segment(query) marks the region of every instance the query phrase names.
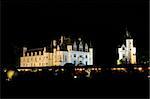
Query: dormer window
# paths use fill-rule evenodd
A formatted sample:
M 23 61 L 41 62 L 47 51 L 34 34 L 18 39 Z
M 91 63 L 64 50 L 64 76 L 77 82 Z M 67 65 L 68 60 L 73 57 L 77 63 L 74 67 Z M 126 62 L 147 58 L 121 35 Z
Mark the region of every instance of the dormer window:
M 122 49 L 123 50 L 125 50 L 124 46 Z

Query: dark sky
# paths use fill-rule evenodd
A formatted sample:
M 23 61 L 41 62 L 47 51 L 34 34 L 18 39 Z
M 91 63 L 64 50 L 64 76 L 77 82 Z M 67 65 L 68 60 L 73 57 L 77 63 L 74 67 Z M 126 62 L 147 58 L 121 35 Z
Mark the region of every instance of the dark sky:
M 98 0 L 89 0 L 85 1 L 73 0 L 75 1 L 69 0 L 40 0 L 42 1 L 36 0 L 5 0 L 2 4 L 2 60 L 2 64 L 11 64 L 13 65 L 17 63 L 17 58 L 20 54 L 20 49 L 25 45 L 28 47 L 40 47 L 40 41 L 45 40 L 50 40 L 57 34 L 64 32 L 70 33 L 74 35 L 80 34 L 86 36 L 88 39 L 93 40 L 94 44 L 95 54 L 96 59 L 95 60 L 96 64 L 111 64 L 116 62 L 116 47 L 121 43 L 121 39 L 125 31 L 125 27 L 127 26 L 129 31 L 131 32 L 133 36 L 136 41 L 136 45 L 137 49 L 142 50 L 141 52 L 148 54 L 148 43 L 149 38 L 148 34 L 149 22 L 148 17 L 149 19 L 148 13 L 149 15 L 148 8 L 148 0 L 137 0 L 133 1 L 129 0 L 130 1 L 124 0 L 113 0 L 109 1 L 105 0 L 104 1 Z

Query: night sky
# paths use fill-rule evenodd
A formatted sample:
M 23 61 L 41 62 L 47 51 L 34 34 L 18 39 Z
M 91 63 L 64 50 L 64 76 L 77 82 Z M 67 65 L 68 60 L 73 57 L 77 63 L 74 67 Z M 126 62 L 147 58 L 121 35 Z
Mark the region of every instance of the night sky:
M 56 37 L 62 33 L 68 32 L 75 36 L 80 34 L 88 39 L 93 41 L 93 43 L 95 54 L 95 64 L 112 64 L 116 63 L 117 55 L 117 46 L 121 44 L 122 38 L 125 33 L 125 27 L 127 26 L 128 30 L 133 36 L 136 41 L 136 45 L 137 49 L 141 55 L 148 55 L 149 31 L 149 21 L 148 0 L 140 0 L 142 1 L 137 0 L 133 1 L 129 0 L 130 1 L 124 0 L 114 0 L 110 1 L 106 0 L 103 1 L 99 0 L 91 0 L 83 1 L 73 0 L 75 1 L 69 0 L 40 0 L 42 1 L 36 0 L 6 0 L 2 2 L 2 36 L 1 34 L 2 40 L 1 49 L 2 57 L 2 65 L 13 65 L 17 64 L 19 55 L 20 55 L 22 47 L 26 46 L 30 48 L 43 47 L 41 41 L 48 41 L 55 37 Z

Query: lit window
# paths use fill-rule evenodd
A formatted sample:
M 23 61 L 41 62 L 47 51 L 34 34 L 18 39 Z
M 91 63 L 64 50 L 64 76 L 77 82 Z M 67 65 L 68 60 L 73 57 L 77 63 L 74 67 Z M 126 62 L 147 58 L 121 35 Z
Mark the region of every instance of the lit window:
M 36 61 L 37 61 L 36 57 L 35 60 Z
M 27 58 L 27 62 L 29 62 L 29 58 Z
M 142 71 L 142 67 L 139 67 L 138 70 L 141 71 Z

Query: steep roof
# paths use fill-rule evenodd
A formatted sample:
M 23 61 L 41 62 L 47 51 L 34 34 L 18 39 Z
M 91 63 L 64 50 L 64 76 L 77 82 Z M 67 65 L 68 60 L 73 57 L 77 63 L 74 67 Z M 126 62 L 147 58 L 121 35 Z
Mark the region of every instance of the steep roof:
M 43 51 L 45 49 L 43 48 L 36 48 L 34 49 L 30 49 L 26 51 L 28 52 L 32 52 Z

